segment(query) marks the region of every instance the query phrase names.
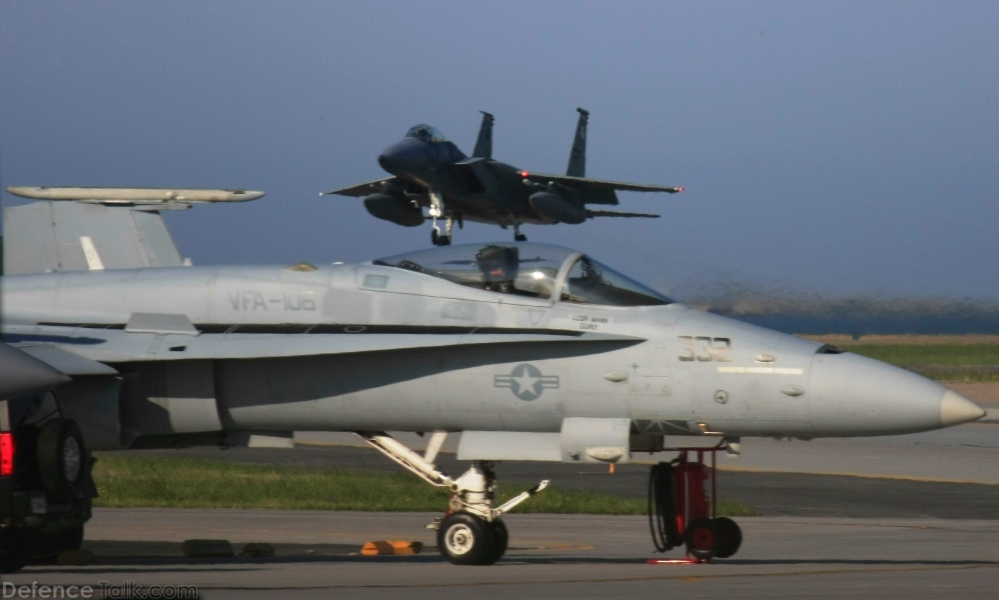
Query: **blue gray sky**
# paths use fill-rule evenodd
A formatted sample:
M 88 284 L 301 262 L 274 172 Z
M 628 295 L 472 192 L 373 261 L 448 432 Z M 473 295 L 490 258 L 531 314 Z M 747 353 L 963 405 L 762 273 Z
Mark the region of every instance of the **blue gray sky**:
M 686 187 L 679 195 L 621 194 L 621 210 L 662 213 L 661 220 L 595 220 L 581 226 L 525 227 L 529 239 L 577 247 L 660 289 L 682 297 L 706 288 L 743 285 L 777 291 L 827 295 L 930 296 L 992 300 L 998 298 L 999 214 L 999 2 L 305 2 L 125 2 L 0 2 L 0 184 L 11 185 L 240 187 L 267 190 L 266 198 L 246 205 L 201 207 L 166 217 L 180 249 L 197 264 L 359 261 L 429 246 L 428 229 L 406 229 L 368 216 L 359 200 L 317 196 L 318 192 L 381 177 L 375 156 L 418 121 L 432 124 L 470 153 L 482 109 L 497 115 L 493 156 L 529 170 L 563 172 L 579 105 L 591 110 L 587 173 L 593 177 Z M 510 239 L 511 232 L 472 223 L 457 234 L 457 242 Z

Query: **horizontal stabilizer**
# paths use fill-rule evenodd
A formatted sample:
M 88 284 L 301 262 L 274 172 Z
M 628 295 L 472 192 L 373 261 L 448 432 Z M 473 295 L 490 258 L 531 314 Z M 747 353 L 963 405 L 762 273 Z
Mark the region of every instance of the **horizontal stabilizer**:
M 637 213 L 631 213 L 608 211 L 587 211 L 587 216 L 591 218 L 598 217 L 638 218 L 660 218 L 660 215 L 655 214 Z

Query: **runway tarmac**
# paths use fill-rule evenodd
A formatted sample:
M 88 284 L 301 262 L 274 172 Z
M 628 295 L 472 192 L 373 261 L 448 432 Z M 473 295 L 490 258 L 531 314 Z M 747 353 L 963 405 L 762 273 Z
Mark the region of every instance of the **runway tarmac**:
M 456 594 L 477 598 L 535 598 L 682 597 L 715 598 L 830 597 L 993 598 L 999 575 L 999 521 L 916 519 L 853 519 L 757 517 L 739 519 L 746 540 L 737 556 L 705 565 L 648 565 L 645 561 L 653 556 L 646 518 L 554 515 L 508 515 L 511 549 L 499 564 L 489 567 L 457 567 L 445 562 L 434 549 L 434 533 L 422 527 L 437 515 L 426 513 L 363 513 L 290 511 L 141 509 L 98 509 L 88 529 L 86 545 L 98 554 L 97 563 L 89 566 L 33 566 L 6 579 L 18 585 L 27 583 L 97 585 L 97 581 L 197 585 L 203 598 L 440 598 Z M 190 538 L 228 538 L 238 549 L 243 542 L 268 542 L 278 545 L 275 558 L 187 559 L 178 556 L 179 541 Z M 423 541 L 429 548 L 421 555 L 406 557 L 365 557 L 353 554 L 366 539 L 401 539 Z

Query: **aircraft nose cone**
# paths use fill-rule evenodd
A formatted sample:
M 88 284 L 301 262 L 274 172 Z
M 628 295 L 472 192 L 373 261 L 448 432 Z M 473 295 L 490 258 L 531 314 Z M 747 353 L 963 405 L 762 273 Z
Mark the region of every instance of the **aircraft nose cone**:
M 985 416 L 986 411 L 979 406 L 952 390 L 948 390 L 944 395 L 940 403 L 940 421 L 944 427 L 948 427 L 977 420 Z
M 417 172 L 426 167 L 426 145 L 422 142 L 411 138 L 407 138 L 385 149 L 378 157 L 378 163 L 385 171 L 398 176 Z
M 984 414 L 981 409 L 941 384 L 900 368 L 852 353 L 830 355 L 820 354 L 813 359 L 810 377 L 809 404 L 813 426 L 817 434 L 834 436 L 887 435 L 933 430 L 980 418 Z
M 8 398 L 43 390 L 68 382 L 70 378 L 45 363 L 7 345 L 0 344 L 0 398 Z

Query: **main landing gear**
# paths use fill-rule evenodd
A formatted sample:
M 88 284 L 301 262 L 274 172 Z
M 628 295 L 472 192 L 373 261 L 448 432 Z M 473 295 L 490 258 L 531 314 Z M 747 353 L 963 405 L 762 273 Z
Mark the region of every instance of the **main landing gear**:
M 514 226 L 514 230 L 515 234 L 514 238 L 516 242 L 526 242 L 528 237 L 520 232 L 520 224 L 516 223 Z
M 544 480 L 534 487 L 494 509 L 493 504 L 498 485 L 491 463 L 477 460 L 467 472 L 455 479 L 437 469 L 434 461 L 447 433 L 434 432 L 424 456 L 419 455 L 384 432 L 354 432 L 375 448 L 431 485 L 448 488 L 452 493 L 445 515 L 426 527 L 437 530 L 438 549 L 449 562 L 458 565 L 488 565 L 496 562 L 504 555 L 508 541 L 508 532 L 500 516 L 547 487 L 549 480 Z
M 432 243 L 436 246 L 447 246 L 451 244 L 453 227 L 455 222 L 455 219 L 449 212 L 445 220 L 445 233 L 441 234 L 440 229 L 436 223 L 436 219 L 434 220 L 434 224 L 432 229 L 431 238 Z

